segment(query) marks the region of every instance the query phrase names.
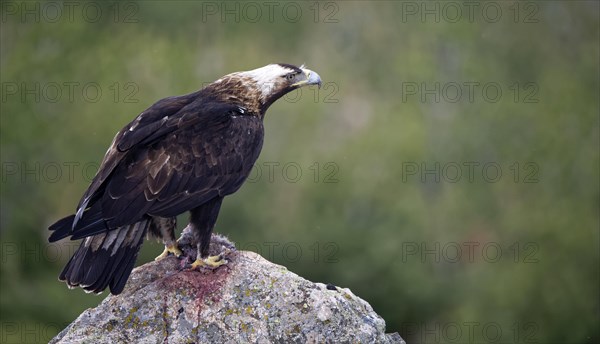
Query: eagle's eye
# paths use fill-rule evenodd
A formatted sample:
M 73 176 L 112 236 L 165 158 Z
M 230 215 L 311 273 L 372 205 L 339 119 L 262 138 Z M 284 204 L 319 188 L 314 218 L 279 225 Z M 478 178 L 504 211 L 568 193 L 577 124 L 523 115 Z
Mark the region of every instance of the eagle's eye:
M 295 73 L 290 73 L 286 75 L 286 79 L 289 81 L 290 81 L 294 80 L 295 76 Z

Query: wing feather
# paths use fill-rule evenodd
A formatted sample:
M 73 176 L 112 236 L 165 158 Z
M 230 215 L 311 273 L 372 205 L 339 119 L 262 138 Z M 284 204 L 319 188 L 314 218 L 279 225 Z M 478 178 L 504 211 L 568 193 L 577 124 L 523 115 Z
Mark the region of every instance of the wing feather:
M 157 132 L 163 132 L 165 127 L 161 127 L 165 122 L 165 117 L 167 120 L 175 115 L 187 106 L 197 100 L 201 91 L 181 96 L 169 97 L 158 101 L 142 113 L 120 131 L 116 134 L 104 157 L 99 169 L 91 184 L 82 197 L 77 207 L 75 216 L 72 227 L 74 231 L 78 223 L 90 203 L 98 199 L 103 193 L 103 188 L 105 185 L 105 181 L 109 178 L 116 167 L 121 164 L 123 159 L 127 157 L 129 150 L 150 137 L 155 138 Z M 168 130 L 173 130 L 177 127 L 169 127 Z
M 120 149 L 128 149 L 127 153 L 105 178 L 101 188 L 97 188 L 97 197 L 102 206 L 102 218 L 111 229 L 135 223 L 147 215 L 166 217 L 172 217 L 194 208 L 215 197 L 227 195 L 236 191 L 248 175 L 262 147 L 263 129 L 261 119 L 255 116 L 231 116 L 236 111 L 240 111 L 238 106 L 221 103 L 195 104 L 193 103 L 165 120 L 159 119 L 160 127 L 148 122 L 144 117 L 130 125 L 133 131 L 126 130 L 134 133 L 140 128 L 148 128 L 146 132 L 137 135 L 127 134 L 121 139 L 116 139 L 117 154 L 124 154 Z

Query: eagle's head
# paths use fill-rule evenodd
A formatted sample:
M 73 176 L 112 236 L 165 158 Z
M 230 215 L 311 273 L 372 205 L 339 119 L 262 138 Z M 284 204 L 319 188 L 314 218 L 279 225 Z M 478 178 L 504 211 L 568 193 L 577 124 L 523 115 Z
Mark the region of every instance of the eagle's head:
M 238 102 L 243 106 L 262 117 L 271 104 L 286 94 L 301 87 L 309 85 L 321 85 L 321 81 L 320 77 L 317 73 L 302 66 L 298 67 L 289 64 L 279 63 L 269 65 L 249 71 L 238 72 L 227 75 L 219 79 L 209 86 L 213 86 L 220 94 L 223 100 Z

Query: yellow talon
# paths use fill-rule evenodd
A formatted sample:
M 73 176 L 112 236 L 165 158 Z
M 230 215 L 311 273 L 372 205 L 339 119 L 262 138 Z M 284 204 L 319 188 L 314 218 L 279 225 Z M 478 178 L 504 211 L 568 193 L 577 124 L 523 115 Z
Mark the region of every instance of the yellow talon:
M 165 248 L 161 254 L 155 258 L 155 262 L 161 260 L 165 258 L 170 254 L 168 253 L 172 253 L 177 257 L 181 256 L 182 252 L 178 247 L 176 243 L 172 245 L 165 245 Z
M 228 261 L 220 256 L 220 255 L 216 256 L 210 256 L 205 259 L 198 259 L 191 264 L 191 269 L 195 269 L 202 266 L 207 266 L 212 268 L 216 268 L 222 265 L 224 265 L 228 263 Z

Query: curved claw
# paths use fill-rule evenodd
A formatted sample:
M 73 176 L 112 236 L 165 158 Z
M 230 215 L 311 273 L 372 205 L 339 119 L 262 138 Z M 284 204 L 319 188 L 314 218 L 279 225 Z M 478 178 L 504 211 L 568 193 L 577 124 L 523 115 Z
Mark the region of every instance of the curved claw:
M 216 255 L 218 256 L 210 256 L 205 259 L 196 259 L 191 265 L 191 269 L 196 269 L 203 266 L 206 266 L 214 269 L 220 266 L 224 265 L 228 263 L 229 262 L 220 255 Z
M 182 255 L 182 251 L 178 248 L 177 244 L 172 244 L 174 245 L 165 245 L 165 248 L 161 254 L 155 258 L 155 261 L 159 261 L 165 258 L 170 254 L 168 253 L 173 253 L 176 257 L 180 257 Z

